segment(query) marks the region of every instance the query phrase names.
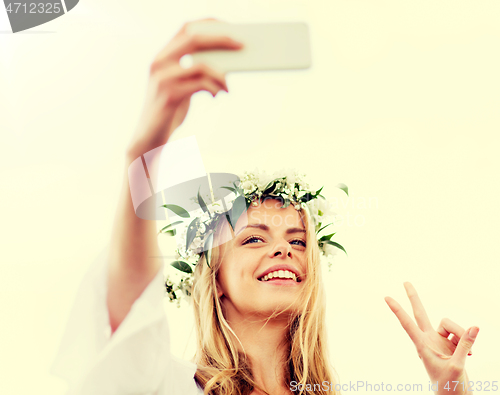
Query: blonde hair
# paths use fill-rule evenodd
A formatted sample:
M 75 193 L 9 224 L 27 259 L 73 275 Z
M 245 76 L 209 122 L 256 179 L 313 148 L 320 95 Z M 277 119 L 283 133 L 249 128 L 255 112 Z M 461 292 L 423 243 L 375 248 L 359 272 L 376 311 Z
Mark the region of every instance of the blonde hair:
M 227 322 L 223 314 L 221 302 L 217 294 L 217 275 L 227 249 L 222 250 L 220 243 L 215 242 L 211 252 L 210 267 L 206 264 L 205 255 L 201 258 L 195 270 L 192 293 L 197 337 L 197 350 L 194 361 L 198 366 L 195 376 L 198 385 L 203 388 L 206 395 L 241 395 L 250 394 L 255 387 L 268 394 L 265 390 L 256 384 L 253 377 L 251 365 L 245 354 L 239 351 L 236 343 L 237 337 Z M 325 321 L 326 304 L 323 284 L 321 278 L 320 255 L 315 232 L 308 210 L 303 209 L 298 212 L 306 229 L 306 279 L 299 298 L 303 303 L 300 311 L 290 316 L 288 336 L 285 340 L 288 352 L 288 358 L 285 367 L 285 387 L 291 387 L 293 382 L 298 395 L 309 394 L 323 394 L 321 387 L 322 383 L 327 382 L 331 390 L 337 382 L 336 374 L 329 361 Z M 219 240 L 225 227 L 230 225 L 224 218 L 217 226 L 214 239 Z M 269 319 L 280 313 L 276 311 Z M 338 395 L 340 391 L 329 392 Z

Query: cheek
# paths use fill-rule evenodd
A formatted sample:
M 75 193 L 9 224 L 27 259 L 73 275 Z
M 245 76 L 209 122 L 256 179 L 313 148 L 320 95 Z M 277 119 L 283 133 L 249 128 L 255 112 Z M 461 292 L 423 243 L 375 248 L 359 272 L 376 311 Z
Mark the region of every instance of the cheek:
M 219 286 L 219 290 L 223 291 L 224 294 L 226 294 L 228 290 L 228 287 L 230 283 L 229 279 L 228 279 L 226 271 L 222 268 L 221 268 L 217 276 L 217 282 Z
M 234 298 L 241 298 L 242 293 L 246 292 L 248 289 L 248 287 L 252 285 L 253 276 L 253 272 L 250 270 L 243 270 L 244 267 L 246 267 L 242 261 L 238 267 L 232 267 L 226 266 L 220 269 L 218 279 L 220 285 L 222 290 L 226 296 L 231 296 Z
M 233 267 L 233 265 L 229 262 L 224 262 L 221 267 L 219 271 L 218 277 L 218 281 L 225 295 L 226 294 L 231 293 L 238 289 L 238 286 L 241 286 L 241 275 L 237 268 Z

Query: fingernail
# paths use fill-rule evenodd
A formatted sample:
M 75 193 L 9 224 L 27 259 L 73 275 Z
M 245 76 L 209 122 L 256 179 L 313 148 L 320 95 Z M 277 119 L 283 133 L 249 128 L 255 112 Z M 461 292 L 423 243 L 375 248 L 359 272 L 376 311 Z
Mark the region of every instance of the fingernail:
M 469 332 L 469 335 L 474 341 L 475 339 L 476 338 L 479 331 L 479 328 L 477 327 L 472 327 Z

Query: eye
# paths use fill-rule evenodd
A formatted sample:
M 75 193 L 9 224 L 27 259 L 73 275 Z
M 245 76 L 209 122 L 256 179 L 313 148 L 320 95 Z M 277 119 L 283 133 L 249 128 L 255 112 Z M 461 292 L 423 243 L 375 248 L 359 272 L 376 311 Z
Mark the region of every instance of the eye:
M 291 243 L 296 241 L 302 243 L 302 246 L 305 247 L 306 247 L 306 244 L 303 240 L 299 239 L 295 239 L 290 242 Z
M 244 245 L 249 243 L 250 241 L 255 240 L 260 240 L 264 241 L 265 240 L 259 237 L 253 236 L 249 238 L 242 243 Z
M 265 241 L 262 237 L 256 236 L 251 236 L 242 243 L 243 245 L 248 244 L 257 244 L 252 241 L 254 240 L 258 240 Z M 301 244 L 297 244 L 295 245 L 300 245 L 303 247 L 307 246 L 306 245 L 306 243 L 304 240 L 298 239 L 294 239 L 289 243 L 291 244 L 297 242 Z

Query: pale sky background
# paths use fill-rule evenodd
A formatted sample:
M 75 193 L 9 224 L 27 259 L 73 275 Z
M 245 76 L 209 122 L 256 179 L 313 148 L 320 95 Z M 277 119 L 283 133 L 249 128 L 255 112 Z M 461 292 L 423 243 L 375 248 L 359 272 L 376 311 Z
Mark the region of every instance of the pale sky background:
M 173 135 L 173 139 L 196 135 L 207 172 L 237 172 L 257 166 L 271 170 L 288 166 L 301 167 L 314 185 L 325 185 L 324 194 L 342 202 L 336 211 L 347 220 L 337 228 L 339 242 L 347 248 L 349 257 L 339 254 L 332 271 L 323 277 L 328 291 L 328 326 L 331 355 L 341 383 L 360 381 L 397 384 L 422 383 L 426 389 L 429 380 L 413 344 L 382 298 L 392 296 L 411 314 L 402 282 L 413 282 L 435 327 L 446 316 L 465 328 L 476 325 L 481 329 L 466 366 L 471 381 L 500 381 L 499 343 L 500 323 L 499 183 L 500 77 L 500 3 L 496 1 L 267 1 L 151 1 L 83 0 L 65 16 L 20 34 L 0 34 L 0 172 L 1 176 L 0 349 L 0 394 L 64 394 L 66 383 L 48 373 L 80 282 L 90 264 L 108 243 L 124 169 L 123 153 L 136 126 L 143 101 L 150 62 L 186 20 L 212 16 L 231 22 L 305 21 L 310 25 L 313 67 L 306 71 L 237 73 L 227 75 L 229 91 L 214 98 L 206 92 L 196 94 L 186 121 Z M 190 359 L 193 343 L 191 313 L 168 306 L 176 354 Z M 350 199 L 345 199 L 335 185 L 341 181 L 350 187 Z M 11 29 L 2 7 L 0 11 L 0 32 Z

